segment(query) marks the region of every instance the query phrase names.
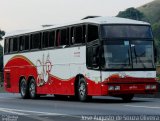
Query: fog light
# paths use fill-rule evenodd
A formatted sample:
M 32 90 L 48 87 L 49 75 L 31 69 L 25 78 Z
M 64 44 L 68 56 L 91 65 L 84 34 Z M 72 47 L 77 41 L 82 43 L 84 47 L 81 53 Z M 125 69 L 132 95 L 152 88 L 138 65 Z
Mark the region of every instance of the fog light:
M 156 89 L 156 85 L 151 85 L 151 89 Z
M 146 85 L 145 89 L 146 87 L 146 90 L 151 89 L 151 85 Z
M 114 90 L 114 86 L 109 86 L 108 90 Z
M 120 86 L 115 86 L 115 90 L 120 90 Z

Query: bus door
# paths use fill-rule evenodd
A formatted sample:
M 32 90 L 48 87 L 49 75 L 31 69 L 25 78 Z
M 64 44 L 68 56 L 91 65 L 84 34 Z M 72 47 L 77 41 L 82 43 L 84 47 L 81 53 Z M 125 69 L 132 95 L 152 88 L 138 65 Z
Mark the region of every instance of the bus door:
M 89 85 L 91 86 L 88 86 L 88 94 L 95 95 L 101 94 L 101 85 L 100 87 L 101 79 L 101 74 L 99 66 L 99 54 L 100 46 L 98 38 L 97 40 L 95 40 L 91 42 L 87 43 L 86 54 L 86 62 L 88 70 L 87 71 L 87 77 L 90 79 L 88 79 L 90 84 Z

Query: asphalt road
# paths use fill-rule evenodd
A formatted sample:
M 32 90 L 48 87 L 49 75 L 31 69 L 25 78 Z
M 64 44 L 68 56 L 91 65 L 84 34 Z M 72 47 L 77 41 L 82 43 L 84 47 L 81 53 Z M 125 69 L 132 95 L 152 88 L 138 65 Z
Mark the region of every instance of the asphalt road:
M 128 103 L 124 103 L 120 98 L 104 97 L 94 97 L 92 101 L 83 103 L 82 102 L 74 101 L 70 99 L 57 99 L 52 96 L 53 95 L 40 98 L 35 100 L 29 99 L 21 99 L 20 95 L 18 94 L 0 93 L 0 121 L 54 121 L 88 121 L 92 120 L 96 121 L 115 120 L 131 120 L 135 119 L 135 120 L 139 118 L 139 120 L 160 120 L 160 99 L 156 98 L 134 98 L 132 102 Z

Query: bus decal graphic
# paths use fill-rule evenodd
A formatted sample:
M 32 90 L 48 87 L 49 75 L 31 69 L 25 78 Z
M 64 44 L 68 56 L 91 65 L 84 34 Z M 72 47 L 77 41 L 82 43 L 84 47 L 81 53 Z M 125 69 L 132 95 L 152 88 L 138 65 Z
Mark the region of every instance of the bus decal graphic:
M 51 70 L 52 70 L 52 66 L 53 66 L 50 60 L 50 55 L 48 54 L 45 59 L 45 55 L 43 53 L 42 59 L 38 59 L 36 63 L 38 77 L 37 75 L 37 83 L 38 81 L 37 86 L 42 86 L 48 82 L 48 80 L 51 80 L 49 78 Z

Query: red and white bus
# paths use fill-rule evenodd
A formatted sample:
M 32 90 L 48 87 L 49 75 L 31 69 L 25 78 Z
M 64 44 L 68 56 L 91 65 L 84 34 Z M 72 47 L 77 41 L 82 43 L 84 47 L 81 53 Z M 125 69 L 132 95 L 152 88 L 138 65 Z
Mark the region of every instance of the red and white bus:
M 73 23 L 61 25 L 50 26 L 50 27 L 29 31 L 9 34 L 5 37 L 4 54 L 4 83 L 6 91 L 14 93 L 21 93 L 22 98 L 35 98 L 40 95 L 53 94 L 56 96 L 62 95 L 73 96 L 77 97 L 81 101 L 85 101 L 89 99 L 93 96 L 113 96 L 120 97 L 126 101 L 130 101 L 134 96 L 134 94 L 153 94 L 157 92 L 157 87 L 155 63 L 154 52 L 154 42 L 151 27 L 149 23 L 127 19 L 114 17 L 97 17 L 93 18 L 87 18 Z

